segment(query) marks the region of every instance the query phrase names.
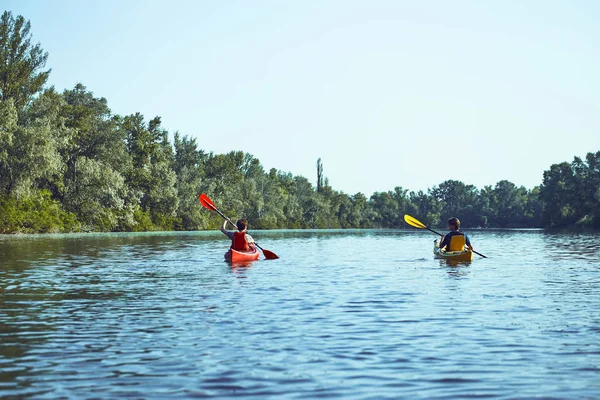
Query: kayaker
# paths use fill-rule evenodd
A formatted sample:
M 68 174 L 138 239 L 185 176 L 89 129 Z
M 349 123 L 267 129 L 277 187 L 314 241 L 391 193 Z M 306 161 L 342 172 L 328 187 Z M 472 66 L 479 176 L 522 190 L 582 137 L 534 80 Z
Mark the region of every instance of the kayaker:
M 248 221 L 245 219 L 239 219 L 235 225 L 238 230 L 237 232 L 233 231 L 228 231 L 226 228 L 228 223 L 234 224 L 230 219 L 225 219 L 221 231 L 232 240 L 231 248 L 238 251 L 243 251 L 248 252 L 254 250 L 254 239 L 247 233 L 247 229 Z
M 459 218 L 453 217 L 448 220 L 448 226 L 450 230 L 449 234 L 444 235 L 439 245 L 439 248 L 442 249 L 446 248 L 446 251 L 464 251 L 465 244 L 470 250 L 473 250 L 470 240 L 465 233 L 460 231 L 460 226 L 461 224 Z

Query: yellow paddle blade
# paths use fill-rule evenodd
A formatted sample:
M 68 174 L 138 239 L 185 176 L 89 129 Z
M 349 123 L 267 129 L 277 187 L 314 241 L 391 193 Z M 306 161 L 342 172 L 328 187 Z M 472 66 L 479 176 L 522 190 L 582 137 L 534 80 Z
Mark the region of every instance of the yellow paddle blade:
M 421 222 L 413 217 L 412 217 L 409 215 L 405 214 L 404 217 L 405 222 L 410 225 L 417 228 L 426 228 L 426 226 Z

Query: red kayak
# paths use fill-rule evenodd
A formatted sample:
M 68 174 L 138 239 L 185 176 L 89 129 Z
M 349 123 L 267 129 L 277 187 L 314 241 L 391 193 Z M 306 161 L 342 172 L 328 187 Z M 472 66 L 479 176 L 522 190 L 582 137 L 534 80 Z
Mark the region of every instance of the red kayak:
M 255 248 L 248 252 L 244 252 L 231 249 L 224 255 L 225 260 L 233 263 L 238 262 L 245 262 L 257 260 L 260 258 L 260 252 Z

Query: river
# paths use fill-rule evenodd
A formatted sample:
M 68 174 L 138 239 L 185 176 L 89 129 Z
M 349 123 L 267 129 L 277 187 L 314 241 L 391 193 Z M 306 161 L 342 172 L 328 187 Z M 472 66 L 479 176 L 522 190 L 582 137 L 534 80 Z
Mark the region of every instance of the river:
M 0 398 L 219 398 L 240 397 L 310 399 L 320 397 L 352 399 L 388 398 L 427 399 L 470 398 L 514 399 L 535 398 L 600 398 L 600 258 L 598 233 L 551 233 L 540 230 L 467 230 L 477 251 L 489 257 L 454 266 L 432 257 L 433 233 L 411 228 L 406 230 L 260 231 L 250 232 L 262 247 L 278 254 L 281 258 L 232 266 L 222 260 L 229 241 L 219 232 L 0 236 Z

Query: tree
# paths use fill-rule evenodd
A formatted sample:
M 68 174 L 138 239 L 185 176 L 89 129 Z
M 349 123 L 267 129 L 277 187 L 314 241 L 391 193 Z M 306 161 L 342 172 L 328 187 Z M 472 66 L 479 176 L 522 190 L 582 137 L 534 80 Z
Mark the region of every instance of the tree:
M 524 218 L 524 207 L 527 193 L 525 187 L 518 188 L 513 183 L 506 180 L 502 180 L 497 183 L 494 189 L 494 196 L 497 202 L 497 225 L 502 228 L 520 226 Z
M 323 187 L 323 166 L 321 160 L 321 158 L 318 158 L 317 163 L 317 192 L 321 192 Z
M 541 217 L 543 210 L 543 205 L 539 198 L 540 187 L 537 186 L 527 192 L 525 204 L 525 217 L 524 226 L 529 227 L 541 227 Z
M 431 192 L 432 196 L 442 204 L 442 218 L 446 219 L 453 216 L 459 216 L 464 225 L 473 226 L 477 226 L 482 224 L 481 217 L 475 209 L 478 196 L 478 192 L 475 186 L 471 185 L 467 185 L 462 182 L 453 180 L 448 180 L 441 183 L 438 187 L 434 187 Z
M 59 152 L 60 145 L 55 125 L 55 119 L 49 112 L 33 119 L 26 125 L 16 123 L 17 113 L 12 99 L 5 101 L 0 101 L 0 190 L 5 196 L 25 196 L 31 194 L 33 190 L 40 186 L 45 187 L 43 182 L 56 180 L 63 170 L 63 164 Z M 39 102 L 47 101 L 43 97 L 35 101 Z
M 586 156 L 587 169 L 584 188 L 587 208 L 592 221 L 591 222 L 595 228 L 600 228 L 600 151 L 593 153 L 589 152 Z
M 542 216 L 542 221 L 545 227 L 562 227 L 574 224 L 578 219 L 578 212 L 575 206 L 578 197 L 576 176 L 570 163 L 564 162 L 559 164 L 553 164 L 548 171 L 545 171 L 543 175 L 543 182 L 540 188 L 540 198 L 544 205 L 544 210 Z
M 4 101 L 12 99 L 15 107 L 19 114 L 30 101 L 34 95 L 41 91 L 49 76 L 50 69 L 43 71 L 49 54 L 43 51 L 39 43 L 34 45 L 31 43 L 30 22 L 19 15 L 15 19 L 10 11 L 5 11 L 0 20 L 0 99 Z
M 352 204 L 352 208 L 350 214 L 347 218 L 350 227 L 359 228 L 370 228 L 374 226 L 373 221 L 375 217 L 373 210 L 368 200 L 364 194 L 359 192 L 354 195 L 350 197 Z
M 0 100 L 0 171 L 4 172 L 0 174 L 0 188 L 8 186 L 8 180 L 6 175 L 7 167 L 8 167 L 7 163 L 11 154 L 9 153 L 9 149 L 12 145 L 14 140 L 14 136 L 17 126 L 17 113 L 12 100 Z
M 375 214 L 374 222 L 377 227 L 386 228 L 396 226 L 399 221 L 398 218 L 402 218 L 401 213 L 404 214 L 400 209 L 400 207 L 394 192 L 389 191 L 387 192 L 376 192 L 371 196 L 370 201 L 372 204 Z
M 576 156 L 571 164 L 566 162 L 552 165 L 550 170 L 544 172 L 544 179 L 538 196 L 543 205 L 542 222 L 546 227 L 564 227 L 576 224 L 583 225 L 600 226 L 600 152 L 595 153 L 588 153 L 585 161 Z
M 198 196 L 204 177 L 203 163 L 206 157 L 202 150 L 198 150 L 197 146 L 196 139 L 191 139 L 186 136 L 181 137 L 177 131 L 174 136 L 174 170 L 177 176 L 177 192 L 179 200 L 179 206 L 177 210 L 178 225 L 176 229 L 193 230 L 201 229 L 207 227 L 207 215 L 203 210 L 198 201 Z
M 126 206 L 125 201 L 127 190 L 123 176 L 102 161 L 81 156 L 78 161 L 79 171 L 77 185 L 71 188 L 66 198 L 69 209 L 77 213 L 80 221 L 84 223 L 87 230 L 111 231 L 120 225 L 122 213 Z
M 409 200 L 414 210 L 415 215 L 419 216 L 419 219 L 427 225 L 437 225 L 441 218 L 442 203 L 429 193 L 425 193 L 421 190 L 417 192 L 411 192 L 409 195 Z M 404 213 L 411 214 L 410 210 L 406 210 Z
M 126 174 L 126 182 L 135 197 L 139 197 L 139 204 L 140 208 L 136 213 L 138 222 L 145 221 L 150 218 L 155 228 L 164 229 L 173 229 L 176 219 L 179 202 L 176 185 L 177 177 L 171 166 L 175 164 L 173 150 L 168 141 L 168 132 L 161 127 L 161 117 L 155 117 L 146 124 L 143 115 L 137 113 L 121 119 L 120 124 L 128 151 L 132 158 L 132 166 Z M 144 222 L 145 226 L 151 228 Z

